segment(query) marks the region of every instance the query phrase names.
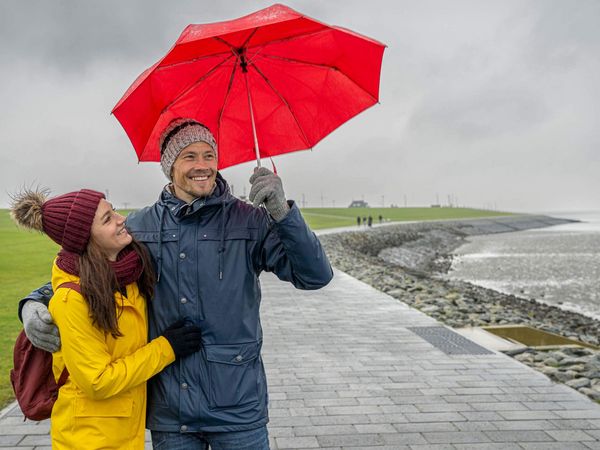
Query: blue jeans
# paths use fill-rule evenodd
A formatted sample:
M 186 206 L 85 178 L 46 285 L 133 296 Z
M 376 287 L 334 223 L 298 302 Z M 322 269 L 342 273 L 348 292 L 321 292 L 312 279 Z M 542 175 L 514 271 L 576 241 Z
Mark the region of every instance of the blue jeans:
M 189 433 L 169 432 L 151 431 L 153 448 L 155 450 L 208 450 L 209 446 L 211 450 L 269 450 L 269 444 L 267 427 L 264 426 L 259 428 L 251 430 L 232 432 L 209 432 Z

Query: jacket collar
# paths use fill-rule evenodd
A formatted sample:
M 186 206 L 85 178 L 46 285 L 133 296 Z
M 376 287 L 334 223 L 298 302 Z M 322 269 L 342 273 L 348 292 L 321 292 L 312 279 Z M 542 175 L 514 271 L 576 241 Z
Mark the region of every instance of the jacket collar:
M 158 201 L 160 205 L 168 208 L 175 217 L 182 218 L 194 214 L 202 208 L 206 206 L 221 205 L 229 203 L 235 199 L 231 195 L 229 187 L 226 181 L 218 171 L 216 180 L 216 184 L 215 188 L 211 194 L 207 197 L 198 197 L 188 204 L 184 201 L 176 197 L 171 191 L 171 185 L 167 185 L 162 191 Z

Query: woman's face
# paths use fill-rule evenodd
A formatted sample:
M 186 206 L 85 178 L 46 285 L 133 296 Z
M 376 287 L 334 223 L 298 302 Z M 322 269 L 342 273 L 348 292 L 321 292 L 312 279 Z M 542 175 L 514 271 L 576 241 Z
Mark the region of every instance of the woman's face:
M 120 251 L 132 242 L 132 238 L 125 227 L 125 218 L 116 212 L 108 201 L 102 198 L 96 211 L 91 230 L 91 237 L 98 246 L 106 253 L 107 257 L 110 261 L 115 261 Z

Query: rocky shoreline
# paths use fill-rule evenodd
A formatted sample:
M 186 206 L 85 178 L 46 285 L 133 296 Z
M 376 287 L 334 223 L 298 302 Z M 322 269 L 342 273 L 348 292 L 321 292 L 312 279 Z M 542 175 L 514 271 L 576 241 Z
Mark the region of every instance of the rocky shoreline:
M 498 218 L 399 224 L 319 236 L 333 266 L 454 328 L 509 324 L 526 325 L 599 346 L 600 322 L 589 317 L 529 299 L 502 293 L 461 281 L 444 279 L 452 261 L 452 251 L 462 244 L 468 236 L 530 229 L 570 222 L 545 216 L 507 216 Z M 559 350 L 543 351 L 531 348 L 524 348 L 510 355 L 545 374 L 555 381 L 567 384 L 600 403 L 600 351 L 586 348 L 564 348 Z

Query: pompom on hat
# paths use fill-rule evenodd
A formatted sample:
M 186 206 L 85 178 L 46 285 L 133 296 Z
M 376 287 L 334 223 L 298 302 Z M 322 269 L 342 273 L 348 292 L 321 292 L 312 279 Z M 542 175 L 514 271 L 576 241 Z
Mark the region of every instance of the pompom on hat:
M 101 192 L 85 189 L 68 193 L 48 199 L 48 190 L 31 190 L 27 189 L 22 192 L 12 196 L 11 211 L 11 217 L 21 226 L 45 233 L 65 250 L 78 254 L 82 254 L 87 246 L 91 235 L 91 227 L 100 201 L 106 197 Z
M 172 166 L 183 149 L 189 145 L 198 142 L 204 142 L 211 146 L 217 156 L 218 154 L 216 140 L 211 132 L 207 127 L 193 119 L 185 118 L 178 118 L 170 122 L 163 132 L 160 139 L 159 144 L 161 156 L 161 165 L 163 172 L 168 179 L 172 181 L 171 174 Z

